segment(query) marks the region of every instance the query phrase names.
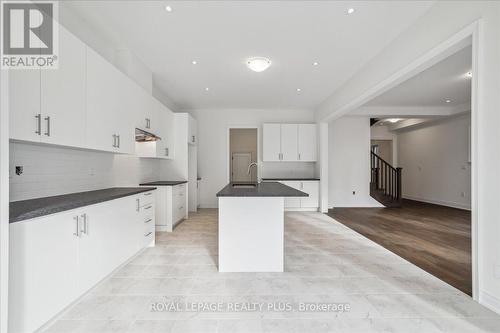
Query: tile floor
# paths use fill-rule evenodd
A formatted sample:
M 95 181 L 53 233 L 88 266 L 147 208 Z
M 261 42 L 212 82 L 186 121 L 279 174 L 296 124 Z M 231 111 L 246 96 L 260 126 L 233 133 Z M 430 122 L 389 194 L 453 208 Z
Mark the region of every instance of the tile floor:
M 325 215 L 318 213 L 287 213 L 285 227 L 286 273 L 218 273 L 216 265 L 217 257 L 217 210 L 202 210 L 179 225 L 173 233 L 157 233 L 157 246 L 146 250 L 101 284 L 47 328 L 45 332 L 148 332 L 232 332 L 483 332 L 498 332 L 500 328 L 500 316 L 474 302 L 466 295 Z M 325 311 L 313 311 L 309 307 L 325 307 Z M 346 311 L 338 311 L 342 305 Z M 303 311 L 306 304 L 310 310 Z

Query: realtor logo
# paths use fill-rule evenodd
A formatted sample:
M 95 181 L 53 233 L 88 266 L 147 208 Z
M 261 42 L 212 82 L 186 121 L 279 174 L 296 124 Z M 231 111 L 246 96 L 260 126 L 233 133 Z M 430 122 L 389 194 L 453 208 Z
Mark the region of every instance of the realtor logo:
M 54 20 L 57 9 L 57 3 L 49 1 L 41 2 L 19 1 L 2 1 L 2 59 L 1 64 L 3 69 L 53 69 L 57 68 L 57 24 Z

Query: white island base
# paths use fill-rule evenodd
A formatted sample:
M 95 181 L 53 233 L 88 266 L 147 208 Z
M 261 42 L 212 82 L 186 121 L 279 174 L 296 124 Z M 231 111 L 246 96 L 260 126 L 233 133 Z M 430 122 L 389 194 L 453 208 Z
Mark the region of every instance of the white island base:
M 219 272 L 284 272 L 284 197 L 219 197 Z

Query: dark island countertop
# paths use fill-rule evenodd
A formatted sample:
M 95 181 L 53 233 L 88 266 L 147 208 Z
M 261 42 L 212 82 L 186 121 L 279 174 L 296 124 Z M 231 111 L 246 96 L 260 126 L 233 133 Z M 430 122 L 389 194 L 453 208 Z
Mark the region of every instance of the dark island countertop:
M 295 178 L 262 178 L 263 181 L 320 181 L 320 178 L 316 178 L 314 177 L 310 178 L 306 177 L 302 178 L 299 177 Z
M 246 183 L 249 184 L 256 184 L 256 187 L 234 187 L 234 183 L 230 183 L 217 193 L 217 197 L 308 197 L 308 194 L 277 182 L 263 182 L 258 184 L 254 183 Z M 236 183 L 239 184 L 244 184 L 242 183 Z
M 39 217 L 90 205 L 112 200 L 149 191 L 157 189 L 154 187 L 138 187 L 126 188 L 117 187 L 98 190 L 74 193 L 62 195 L 47 197 L 18 201 L 10 202 L 9 209 L 9 223 L 12 223 Z
M 183 180 L 180 180 L 176 181 L 158 181 L 145 183 L 141 183 L 140 186 L 173 186 L 183 184 L 189 182 L 184 180 Z

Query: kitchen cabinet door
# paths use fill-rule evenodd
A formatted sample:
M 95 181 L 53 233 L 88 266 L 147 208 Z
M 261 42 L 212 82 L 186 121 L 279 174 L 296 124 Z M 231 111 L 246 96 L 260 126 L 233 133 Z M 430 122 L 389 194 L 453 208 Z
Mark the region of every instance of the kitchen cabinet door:
M 173 113 L 169 109 L 162 105 L 161 105 L 159 113 L 160 125 L 160 135 L 162 139 L 160 142 L 160 147 L 157 151 L 159 156 L 166 159 L 172 159 L 174 156 L 175 130 L 174 121 L 175 121 Z
M 298 161 L 298 124 L 281 124 L 281 145 L 282 161 Z
M 300 208 L 300 197 L 285 197 L 284 202 L 285 208 Z M 281 183 L 288 186 L 298 190 L 301 190 L 301 182 L 297 181 L 282 181 Z
M 40 80 L 41 70 L 35 69 L 25 70 L 13 70 L 9 71 L 9 105 L 10 139 L 36 142 L 40 142 L 41 138 L 41 123 L 40 94 L 41 96 Z
M 9 315 L 9 332 L 33 332 L 75 300 L 78 296 L 78 245 L 79 239 L 76 235 L 77 223 L 75 217 L 82 213 L 78 210 L 74 210 L 39 218 L 10 224 L 10 252 Z
M 312 162 L 317 160 L 317 139 L 316 124 L 298 124 L 298 157 L 299 161 L 308 161 Z
M 119 121 L 120 114 L 118 110 L 119 105 L 118 101 L 121 96 L 119 90 L 120 88 L 118 70 L 109 63 L 94 51 L 87 47 L 87 74 L 86 89 L 87 93 L 86 132 L 86 144 L 87 148 L 106 151 L 118 152 L 116 136 L 118 131 L 116 125 Z
M 116 114 L 116 119 L 114 132 L 118 136 L 117 141 L 117 152 L 125 154 L 135 154 L 135 114 L 137 110 L 136 106 L 128 101 L 126 95 L 130 95 L 129 98 L 134 100 L 138 98 L 137 89 L 141 89 L 137 85 L 124 74 L 120 72 L 117 72 L 118 92 L 119 93 L 118 97 L 117 106 L 118 114 Z
M 85 99 L 86 45 L 59 24 L 59 67 L 55 70 L 41 70 L 41 102 L 42 124 L 42 142 L 77 147 L 84 147 L 85 143 Z
M 263 124 L 263 161 L 281 161 L 281 124 Z
M 310 195 L 308 196 L 310 197 L 302 197 L 300 200 L 300 207 L 303 208 L 314 208 L 319 207 L 319 182 L 317 181 L 305 181 L 301 182 L 301 186 L 302 185 L 300 190 Z

